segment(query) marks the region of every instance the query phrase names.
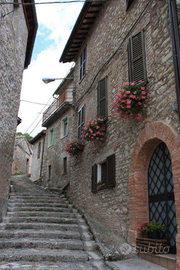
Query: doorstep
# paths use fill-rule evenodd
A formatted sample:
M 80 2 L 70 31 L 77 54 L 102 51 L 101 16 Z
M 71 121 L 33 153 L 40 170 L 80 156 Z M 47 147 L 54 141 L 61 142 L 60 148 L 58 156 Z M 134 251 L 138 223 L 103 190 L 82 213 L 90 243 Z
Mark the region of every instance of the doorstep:
M 141 254 L 143 253 L 139 254 L 139 257 L 143 259 L 158 265 L 165 268 L 169 270 L 176 270 L 176 255 L 174 254 Z

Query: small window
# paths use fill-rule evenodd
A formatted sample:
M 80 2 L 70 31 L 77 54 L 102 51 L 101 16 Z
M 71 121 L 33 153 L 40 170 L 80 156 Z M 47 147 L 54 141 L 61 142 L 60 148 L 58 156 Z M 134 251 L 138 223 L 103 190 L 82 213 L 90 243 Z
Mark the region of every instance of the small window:
M 63 159 L 63 174 L 67 174 L 67 157 L 66 157 L 64 158 Z
M 85 109 L 84 104 L 83 106 L 78 112 L 78 139 L 81 139 L 82 128 L 85 122 Z
M 107 100 L 108 102 L 107 93 L 107 77 L 103 78 L 100 82 L 99 80 L 98 86 L 97 97 L 97 114 L 98 118 L 99 116 L 105 119 L 107 118 L 108 114 L 108 109 Z
M 82 52 L 80 58 L 80 82 L 85 75 L 86 69 L 87 50 L 87 47 L 86 45 Z
M 52 146 L 53 145 L 54 137 L 54 130 L 52 130 L 54 129 L 50 130 L 50 137 L 49 146 Z
M 106 161 L 105 161 L 100 164 L 95 164 L 92 168 L 92 192 L 95 193 L 100 190 L 107 188 L 112 188 L 116 186 L 116 178 L 115 173 L 116 169 L 115 162 L 115 156 L 114 154 L 108 157 L 107 157 Z
M 132 82 L 134 81 L 137 82 L 141 80 L 141 81 L 146 82 L 147 80 L 146 60 L 145 47 L 144 36 L 144 32 L 143 30 L 137 34 L 129 39 L 128 49 L 128 53 L 129 73 L 129 81 Z
M 48 180 L 51 180 L 51 165 L 49 165 L 48 168 Z
M 68 120 L 66 117 L 63 121 L 63 136 L 66 136 L 67 135 L 68 125 Z
M 41 148 L 41 142 L 39 142 L 38 145 L 38 153 L 37 158 L 39 159 L 40 158 Z

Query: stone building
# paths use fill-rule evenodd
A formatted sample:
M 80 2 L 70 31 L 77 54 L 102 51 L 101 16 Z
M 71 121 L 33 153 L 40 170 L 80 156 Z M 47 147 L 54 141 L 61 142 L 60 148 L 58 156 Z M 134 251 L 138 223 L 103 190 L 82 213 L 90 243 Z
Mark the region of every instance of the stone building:
M 72 138 L 73 122 L 74 109 L 72 108 L 73 94 L 74 87 L 73 84 L 73 75 L 74 69 L 72 68 L 66 78 L 62 82 L 57 89 L 54 94 L 54 100 L 44 113 L 43 116 L 43 127 L 47 128 L 44 152 L 43 169 L 43 185 L 47 186 L 51 188 L 57 188 L 66 186 L 68 184 L 70 177 L 70 173 L 69 158 L 67 154 L 64 149 L 66 145 Z
M 30 142 L 32 144 L 33 148 L 32 159 L 31 168 L 31 181 L 36 181 L 41 180 L 42 176 L 43 166 L 44 152 L 45 140 L 46 132 L 47 131 L 43 130 L 35 136 Z
M 17 122 L 17 116 L 19 107 L 22 76 L 24 68 L 27 68 L 30 62 L 37 28 L 37 19 L 34 5 L 23 6 L 18 4 L 18 1 L 13 1 L 15 4 L 0 4 L 0 11 L 1 15 L 0 24 L 0 80 L 1 84 L 0 91 L 0 132 L 0 221 L 6 210 L 9 186 L 9 179 L 11 172 L 11 168 L 13 156 L 13 151 L 15 138 L 15 134 Z M 33 3 L 33 0 L 28 1 L 26 0 L 22 0 L 22 3 L 31 2 Z M 10 2 L 5 0 L 3 2 Z
M 12 169 L 12 173 L 13 175 L 22 174 L 31 174 L 31 169 L 32 151 L 32 146 L 28 141 L 25 136 L 21 136 L 23 135 L 19 136 L 16 136 L 15 141 L 13 158 Z
M 178 16 L 180 12 L 179 1 L 172 0 L 164 1 L 149 0 L 141 1 L 129 0 L 121 1 L 86 2 L 83 7 L 59 61 L 64 63 L 74 61 L 75 65 L 74 72 L 74 84 L 73 107 L 77 109 L 73 112 L 72 138 L 78 139 L 78 117 L 84 107 L 86 123 L 89 118 L 96 119 L 99 115 L 105 117 L 106 129 L 106 140 L 100 147 L 94 147 L 94 143 L 86 143 L 81 162 L 76 163 L 72 161 L 69 170 L 70 184 L 66 192 L 69 197 L 82 212 L 86 213 L 116 235 L 125 238 L 130 244 L 134 245 L 139 234 L 139 227 L 142 223 L 150 220 L 165 224 L 165 236 L 171 247 L 171 252 L 177 254 L 176 261 L 171 261 L 173 269 L 180 269 L 180 138 L 179 118 L 180 114 L 180 66 L 179 25 Z M 115 97 L 117 85 L 127 82 L 141 80 L 146 83 L 146 89 L 152 96 L 147 105 L 147 113 L 142 119 L 133 121 L 129 119 L 125 120 L 119 118 L 112 113 L 112 103 Z M 97 189 L 99 182 L 103 182 L 105 188 Z M 62 157 L 63 153 L 56 151 L 57 155 L 56 160 Z M 60 132 L 60 125 L 55 128 Z M 53 169 L 57 171 L 61 168 L 57 167 Z

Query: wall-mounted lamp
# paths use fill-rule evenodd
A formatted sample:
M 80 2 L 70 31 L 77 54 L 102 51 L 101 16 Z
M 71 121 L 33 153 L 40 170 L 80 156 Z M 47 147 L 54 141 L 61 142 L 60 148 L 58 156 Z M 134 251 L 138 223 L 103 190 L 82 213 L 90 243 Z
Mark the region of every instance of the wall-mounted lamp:
M 53 82 L 56 80 L 71 80 L 75 78 L 73 77 L 66 77 L 64 78 L 43 78 L 42 81 L 46 84 Z

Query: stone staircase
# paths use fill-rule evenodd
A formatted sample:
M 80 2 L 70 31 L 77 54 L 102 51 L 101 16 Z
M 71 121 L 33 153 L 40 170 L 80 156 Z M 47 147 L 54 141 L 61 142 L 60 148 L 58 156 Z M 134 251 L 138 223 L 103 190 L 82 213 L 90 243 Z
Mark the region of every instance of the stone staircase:
M 92 269 L 106 270 L 111 269 L 104 264 L 102 255 L 96 251 L 96 244 L 85 221 L 75 208 L 67 200 L 63 194 L 55 194 L 36 186 L 26 179 L 17 178 L 13 182 L 9 199 L 7 216 L 4 219 L 0 226 L 0 269 L 13 269 L 22 270 L 30 269 L 34 270 L 39 269 L 46 269 L 51 270 L 55 269 L 64 270 L 94 270 Z

